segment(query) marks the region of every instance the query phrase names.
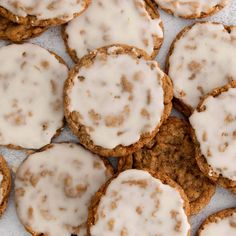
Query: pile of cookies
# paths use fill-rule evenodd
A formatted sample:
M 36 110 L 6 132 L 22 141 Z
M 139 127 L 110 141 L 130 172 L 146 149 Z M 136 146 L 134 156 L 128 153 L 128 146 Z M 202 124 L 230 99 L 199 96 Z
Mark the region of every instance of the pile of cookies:
M 166 61 L 166 68 L 163 72 L 155 59 L 164 40 L 164 25 L 158 12 L 158 7 L 175 16 L 190 19 L 203 18 L 218 12 L 227 4 L 229 0 L 128 0 L 37 0 L 33 1 L 19 0 L 0 0 L 0 39 L 20 43 L 0 47 L 0 145 L 11 149 L 28 150 L 30 154 L 19 167 L 14 180 L 16 212 L 21 222 L 31 235 L 52 236 L 60 235 L 65 236 L 144 236 L 189 236 L 191 231 L 190 216 L 197 214 L 208 204 L 214 194 L 217 184 L 236 194 L 236 107 L 236 27 L 208 21 L 195 23 L 183 29 L 176 37 L 170 48 Z M 197 232 L 197 236 L 236 235 L 236 205 L 235 208 L 226 209 L 207 218 Z M 23 41 L 37 36 L 52 26 L 62 25 L 62 35 L 67 51 L 76 65 L 71 68 L 56 54 L 37 45 Z M 10 171 L 4 158 L 0 155 L 0 217 L 6 209 L 11 187 L 11 178 Z M 66 122 L 80 144 L 70 143 L 52 143 L 53 139 L 62 132 Z M 185 116 L 185 120 L 170 116 L 173 106 Z M 116 157 L 118 161 L 117 169 L 109 163 L 109 157 Z

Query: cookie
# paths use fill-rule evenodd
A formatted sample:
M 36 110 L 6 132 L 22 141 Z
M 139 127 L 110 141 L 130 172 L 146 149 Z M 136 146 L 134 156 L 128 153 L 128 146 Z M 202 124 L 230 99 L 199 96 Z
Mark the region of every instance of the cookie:
M 230 84 L 221 88 L 216 89 L 202 100 L 198 107 L 190 117 L 190 122 L 195 131 L 194 141 L 196 144 L 196 156 L 197 162 L 202 172 L 212 180 L 222 186 L 236 193 L 236 167 L 234 164 L 236 160 L 236 152 L 235 148 L 236 142 L 236 110 L 235 106 L 236 94 L 236 83 L 235 81 Z
M 234 26 L 229 27 L 218 23 L 208 22 L 199 22 L 185 28 L 177 35 L 170 49 L 167 61 L 167 72 L 173 82 L 175 99 L 174 102 L 174 106 L 179 110 L 183 112 L 186 116 L 190 116 L 194 109 L 196 108 L 202 97 L 212 90 L 218 87 L 223 86 L 229 82 L 236 79 L 236 61 L 235 57 L 236 51 L 236 27 Z
M 157 135 L 152 141 L 137 152 L 133 154 L 133 157 L 129 157 L 119 158 L 118 167 L 119 171 L 132 168 L 143 169 L 149 169 L 155 172 L 163 172 L 182 187 L 189 200 L 191 215 L 196 214 L 208 204 L 215 192 L 215 186 L 208 178 L 203 175 L 199 169 L 195 159 L 195 147 L 192 138 L 192 134 L 191 127 L 188 122 L 185 121 L 176 117 L 170 117 L 161 127 Z
M 167 231 L 169 235 L 175 236 L 179 235 L 184 236 L 190 235 L 190 225 L 188 221 L 189 207 L 188 201 L 182 189 L 173 181 L 163 175 L 150 173 L 142 170 L 128 170 L 121 173 L 107 182 L 95 195 L 92 200 L 90 207 L 88 219 L 88 236 L 102 235 L 105 236 L 111 235 L 115 236 L 126 235 L 136 236 L 141 235 L 165 235 Z
M 52 144 L 42 150 L 31 155 L 23 162 L 16 173 L 15 188 L 16 210 L 20 220 L 27 230 L 33 235 L 42 235 L 53 236 L 57 235 L 72 236 L 86 236 L 86 224 L 88 212 L 88 207 L 92 196 L 108 178 L 112 177 L 113 171 L 110 165 L 105 161 L 76 144 L 68 143 L 62 143 L 60 144 Z
M 118 0 L 120 1 L 112 0 L 94 0 L 89 8 L 85 13 L 68 23 L 63 29 L 62 33 L 67 49 L 70 55 L 75 62 L 78 62 L 78 59 L 89 53 L 89 52 L 98 48 L 115 44 L 123 44 L 137 47 L 145 51 L 154 59 L 157 55 L 158 51 L 162 44 L 163 40 L 163 25 L 156 7 L 150 0 Z
M 147 56 L 143 51 L 125 46 L 120 46 L 119 45 L 99 49 L 82 58 L 80 62 L 71 70 L 68 78 L 65 84 L 64 99 L 65 116 L 70 127 L 75 135 L 77 135 L 81 144 L 93 152 L 106 157 L 128 155 L 139 149 L 154 137 L 163 121 L 168 117 L 171 111 L 172 85 L 168 77 L 160 70 L 156 61 L 150 61 Z
M 224 236 L 222 235 L 232 236 L 236 235 L 236 208 L 232 208 L 230 209 L 226 209 L 216 213 L 208 217 L 203 223 L 199 229 L 196 235 L 197 236 Z
M 4 158 L 0 154 L 0 217 L 2 216 L 6 209 L 8 202 L 8 200 L 11 188 L 11 176 L 10 171 L 6 162 Z
M 216 13 L 225 7 L 229 2 L 229 0 L 154 0 L 158 5 L 159 7 L 168 13 L 173 15 L 187 19 L 203 18 L 208 17 Z
M 64 0 L 62 1 L 48 0 L 32 1 L 18 0 L 1 0 L 0 5 L 0 14 L 6 18 L 16 23 L 21 24 L 36 26 L 44 26 L 48 27 L 49 26 L 62 24 L 67 22 L 71 20 L 75 17 L 79 15 L 86 10 L 90 3 L 90 0 Z
M 33 27 L 29 25 L 22 25 L 12 22 L 6 18 L 0 16 L 0 39 L 9 40 L 10 40 L 17 43 L 30 38 L 35 37 L 47 30 L 47 28 L 45 27 Z
M 30 149 L 38 149 L 50 143 L 52 138 L 58 133 L 63 126 L 64 113 L 63 110 L 63 86 L 68 74 L 68 68 L 58 56 L 34 44 L 25 43 L 20 45 L 13 44 L 6 46 L 0 48 L 0 111 L 0 145 L 11 147 L 18 147 Z

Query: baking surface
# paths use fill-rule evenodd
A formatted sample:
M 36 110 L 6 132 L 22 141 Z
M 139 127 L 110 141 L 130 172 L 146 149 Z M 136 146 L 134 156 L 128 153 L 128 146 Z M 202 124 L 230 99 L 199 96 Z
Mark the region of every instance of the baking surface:
M 216 193 L 208 206 L 197 215 L 191 218 L 192 228 L 192 232 L 191 236 L 194 236 L 199 224 L 209 215 L 217 211 L 230 207 L 236 207 L 236 196 L 221 188 L 218 188 Z M 185 20 L 171 16 L 160 10 L 161 17 L 164 23 L 165 31 L 165 40 L 157 59 L 163 69 L 164 67 L 165 60 L 170 44 L 180 30 L 185 26 L 189 25 L 195 21 L 191 20 Z M 30 236 L 24 229 L 17 218 L 15 211 L 13 191 L 12 189 L 10 200 L 10 203 L 6 212 L 0 220 L 0 236 Z M 55 27 L 50 29 L 40 37 L 30 40 L 30 42 L 35 43 L 55 52 L 63 58 L 67 62 L 69 66 L 72 66 L 72 62 L 68 55 L 66 54 L 65 49 L 60 32 L 60 27 Z M 236 0 L 232 0 L 230 5 L 213 17 L 204 19 L 219 22 L 230 25 L 236 25 Z M 24 160 L 27 154 L 21 151 L 9 150 L 5 148 L 0 148 L 0 152 L 6 159 L 12 170 L 13 178 L 14 176 L 14 172 L 19 164 Z M 70 132 L 67 127 L 62 133 L 54 142 L 63 141 L 71 141 L 76 142 L 77 140 Z M 0 46 L 8 44 L 8 42 L 0 41 Z M 173 113 L 178 115 L 175 111 Z

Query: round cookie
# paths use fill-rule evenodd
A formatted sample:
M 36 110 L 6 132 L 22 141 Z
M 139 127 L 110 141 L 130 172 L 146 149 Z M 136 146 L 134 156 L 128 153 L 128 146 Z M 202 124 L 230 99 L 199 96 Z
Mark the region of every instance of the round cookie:
M 95 49 L 114 44 L 123 44 L 137 47 L 147 52 L 151 58 L 155 58 L 163 41 L 163 25 L 156 7 L 152 1 L 148 0 L 101 0 L 93 0 L 89 8 L 85 13 L 68 23 L 63 29 L 62 33 L 68 52 L 74 61 L 78 63 L 78 59 L 82 57 Z
M 190 116 L 194 109 L 196 108 L 202 97 L 215 88 L 223 86 L 229 82 L 236 79 L 236 61 L 235 57 L 236 51 L 236 26 L 225 26 L 219 23 L 207 22 L 199 22 L 183 29 L 177 36 L 173 43 L 172 43 L 166 65 L 168 74 L 173 81 L 174 91 L 174 106 L 179 110 L 183 112 L 186 116 Z
M 173 15 L 187 19 L 204 18 L 212 15 L 216 13 L 222 9 L 228 4 L 229 0 L 154 0 L 158 5 L 159 7 L 168 13 Z
M 222 235 L 232 236 L 236 235 L 236 208 L 232 208 L 230 209 L 226 209 L 216 213 L 210 216 L 203 222 L 196 235 L 197 236 L 224 236 Z
M 172 85 L 168 77 L 160 70 L 156 61 L 150 61 L 145 53 L 139 49 L 131 48 L 127 46 L 123 47 L 117 45 L 115 46 L 102 48 L 91 53 L 81 59 L 80 63 L 73 68 L 70 72 L 69 77 L 65 83 L 64 100 L 65 115 L 69 125 L 73 132 L 84 146 L 93 152 L 107 157 L 114 156 L 123 156 L 135 152 L 154 137 L 163 121 L 168 117 L 171 111 L 172 89 Z
M 234 164 L 236 155 L 235 144 L 236 146 L 236 110 L 235 106 L 236 94 L 236 83 L 235 81 L 230 84 L 221 88 L 217 88 L 203 99 L 190 118 L 190 123 L 195 131 L 194 140 L 196 144 L 196 160 L 202 172 L 212 180 L 222 186 L 236 193 L 236 168 Z
M 0 154 L 0 217 L 2 216 L 6 209 L 10 192 L 11 188 L 11 176 L 10 171 L 6 162 L 4 158 Z
M 10 40 L 17 43 L 30 38 L 35 37 L 47 30 L 47 28 L 45 27 L 33 27 L 29 25 L 22 25 L 12 22 L 6 18 L 0 16 L 0 39 L 9 40 Z
M 191 215 L 196 214 L 206 206 L 215 192 L 215 186 L 208 178 L 203 175 L 199 169 L 195 159 L 195 147 L 192 138 L 192 133 L 191 126 L 185 121 L 175 117 L 170 117 L 160 128 L 159 132 L 152 141 L 137 152 L 133 154 L 133 164 L 130 158 L 120 158 L 118 165 L 120 169 L 134 168 L 141 169 L 149 169 L 155 172 L 163 172 L 182 187 L 189 200 L 190 205 Z
M 173 181 L 163 175 L 150 173 L 142 170 L 127 170 L 114 177 L 103 186 L 100 189 L 95 195 L 92 200 L 90 207 L 88 219 L 88 236 L 102 235 L 105 236 L 111 235 L 115 236 L 126 235 L 134 236 L 143 235 L 165 235 L 167 231 L 169 235 L 176 236 L 185 236 L 190 235 L 190 225 L 188 221 L 189 207 L 188 201 L 182 189 Z
M 112 176 L 113 171 L 108 162 L 91 153 L 78 145 L 70 143 L 62 143 L 60 144 L 52 144 L 48 146 L 41 151 L 30 155 L 21 165 L 16 173 L 15 188 L 16 210 L 20 220 L 27 230 L 33 235 L 42 235 L 53 236 L 57 235 L 70 236 L 86 236 L 86 224 L 90 200 L 94 193 Z
M 25 43 L 20 45 L 13 44 L 6 46 L 0 48 L 0 104 L 1 108 L 0 113 L 0 145 L 11 147 L 18 147 L 32 149 L 38 149 L 50 143 L 52 138 L 57 134 L 63 126 L 64 113 L 63 110 L 63 86 L 68 74 L 68 68 L 58 56 L 34 44 Z
M 0 15 L 1 15 L 10 20 L 17 23 L 22 24 L 36 26 L 44 26 L 48 27 L 49 26 L 62 24 L 67 22 L 71 20 L 75 17 L 79 15 L 86 10 L 90 3 L 90 0 L 66 0 L 62 1 L 48 0 L 33 1 L 25 0 L 1 0 L 0 5 Z

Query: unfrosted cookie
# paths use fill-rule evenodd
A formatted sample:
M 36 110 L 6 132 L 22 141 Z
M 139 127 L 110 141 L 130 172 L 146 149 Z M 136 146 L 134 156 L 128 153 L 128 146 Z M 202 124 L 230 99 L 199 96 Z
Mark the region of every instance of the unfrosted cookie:
M 6 209 L 10 192 L 11 188 L 11 176 L 10 171 L 6 162 L 4 158 L 0 154 L 0 218 Z
M 0 15 L 5 17 L 16 23 L 29 25 L 36 26 L 40 25 L 41 26 L 46 26 L 62 24 L 67 22 L 71 20 L 75 17 L 81 14 L 90 4 L 90 0 L 46 0 L 0 0 Z
M 130 47 L 113 46 L 99 49 L 82 58 L 80 62 L 70 72 L 69 77 L 65 84 L 64 98 L 65 116 L 74 134 L 78 136 L 81 143 L 90 150 L 103 156 L 124 156 L 136 151 L 153 138 L 162 122 L 167 118 L 171 111 L 172 87 L 171 83 L 168 77 L 160 70 L 156 61 L 150 61 L 144 52 Z
M 158 5 L 160 8 L 173 15 L 187 19 L 200 18 L 202 18 L 207 17 L 216 13 L 226 6 L 228 4 L 229 0 L 154 0 Z
M 197 236 L 235 236 L 236 234 L 236 208 L 233 208 L 229 209 L 223 210 L 214 214 L 210 216 L 203 222 L 196 235 Z
M 17 43 L 30 38 L 35 37 L 47 30 L 47 28 L 45 27 L 33 27 L 29 25 L 22 25 L 15 23 L 11 21 L 6 18 L 0 16 L 0 39 L 9 40 L 10 40 Z
M 60 57 L 36 45 L 27 43 L 19 45 L 14 44 L 0 48 L 0 137 L 0 145 L 34 149 L 38 149 L 51 142 L 51 140 L 62 127 L 64 115 L 63 108 L 63 85 L 68 73 L 68 69 Z
M 31 155 L 25 160 L 19 168 L 16 174 L 15 187 L 15 194 L 17 214 L 20 220 L 27 230 L 33 235 L 42 235 L 53 236 L 57 235 L 70 236 L 86 236 L 86 223 L 88 212 L 88 207 L 92 196 L 107 179 L 111 177 L 113 172 L 111 166 L 100 158 L 78 145 L 70 143 L 62 143 L 60 144 L 52 144 L 42 150 Z
M 209 177 L 209 178 L 222 186 L 227 188 L 236 194 L 236 168 L 235 164 L 236 160 L 236 151 L 235 147 L 236 143 L 236 109 L 235 105 L 236 97 L 236 82 L 232 82 L 232 83 L 224 87 L 216 89 L 202 100 L 198 107 L 194 112 L 190 118 L 190 122 L 195 131 L 195 136 L 194 140 L 197 148 L 196 157 L 198 164 L 203 173 Z
M 203 175 L 199 169 L 195 159 L 195 145 L 192 140 L 191 133 L 192 131 L 189 123 L 175 117 L 170 117 L 161 127 L 157 135 L 150 143 L 134 154 L 133 167 L 139 169 L 147 168 L 155 172 L 155 173 L 161 171 L 168 175 L 173 180 L 179 184 L 183 189 L 189 200 L 190 204 L 191 214 L 196 214 L 206 206 L 215 192 L 215 186 L 208 178 Z M 126 167 L 128 163 L 126 160 Z
M 90 7 L 85 13 L 68 23 L 63 29 L 63 37 L 68 51 L 73 60 L 77 62 L 78 59 L 95 49 L 113 44 L 123 44 L 137 47 L 145 51 L 153 58 L 155 58 L 163 40 L 163 25 L 156 7 L 150 0 L 104 0 L 93 0 Z
M 95 236 L 101 235 L 106 236 L 127 236 L 139 236 L 166 235 L 167 231 L 169 236 L 185 236 L 190 235 L 190 225 L 188 221 L 189 207 L 188 201 L 183 191 L 176 183 L 165 176 L 160 174 L 151 174 L 146 171 L 140 170 L 127 170 L 107 182 L 95 195 L 92 200 L 90 207 L 88 219 L 88 236 Z
M 174 88 L 174 94 L 175 98 L 174 103 L 175 107 L 182 111 L 185 115 L 189 116 L 197 106 L 201 98 L 216 87 L 223 86 L 229 82 L 236 79 L 236 27 L 234 26 L 229 27 L 218 23 L 206 22 L 199 22 L 184 29 L 178 34 L 171 47 L 167 61 L 167 72 L 173 82 Z

